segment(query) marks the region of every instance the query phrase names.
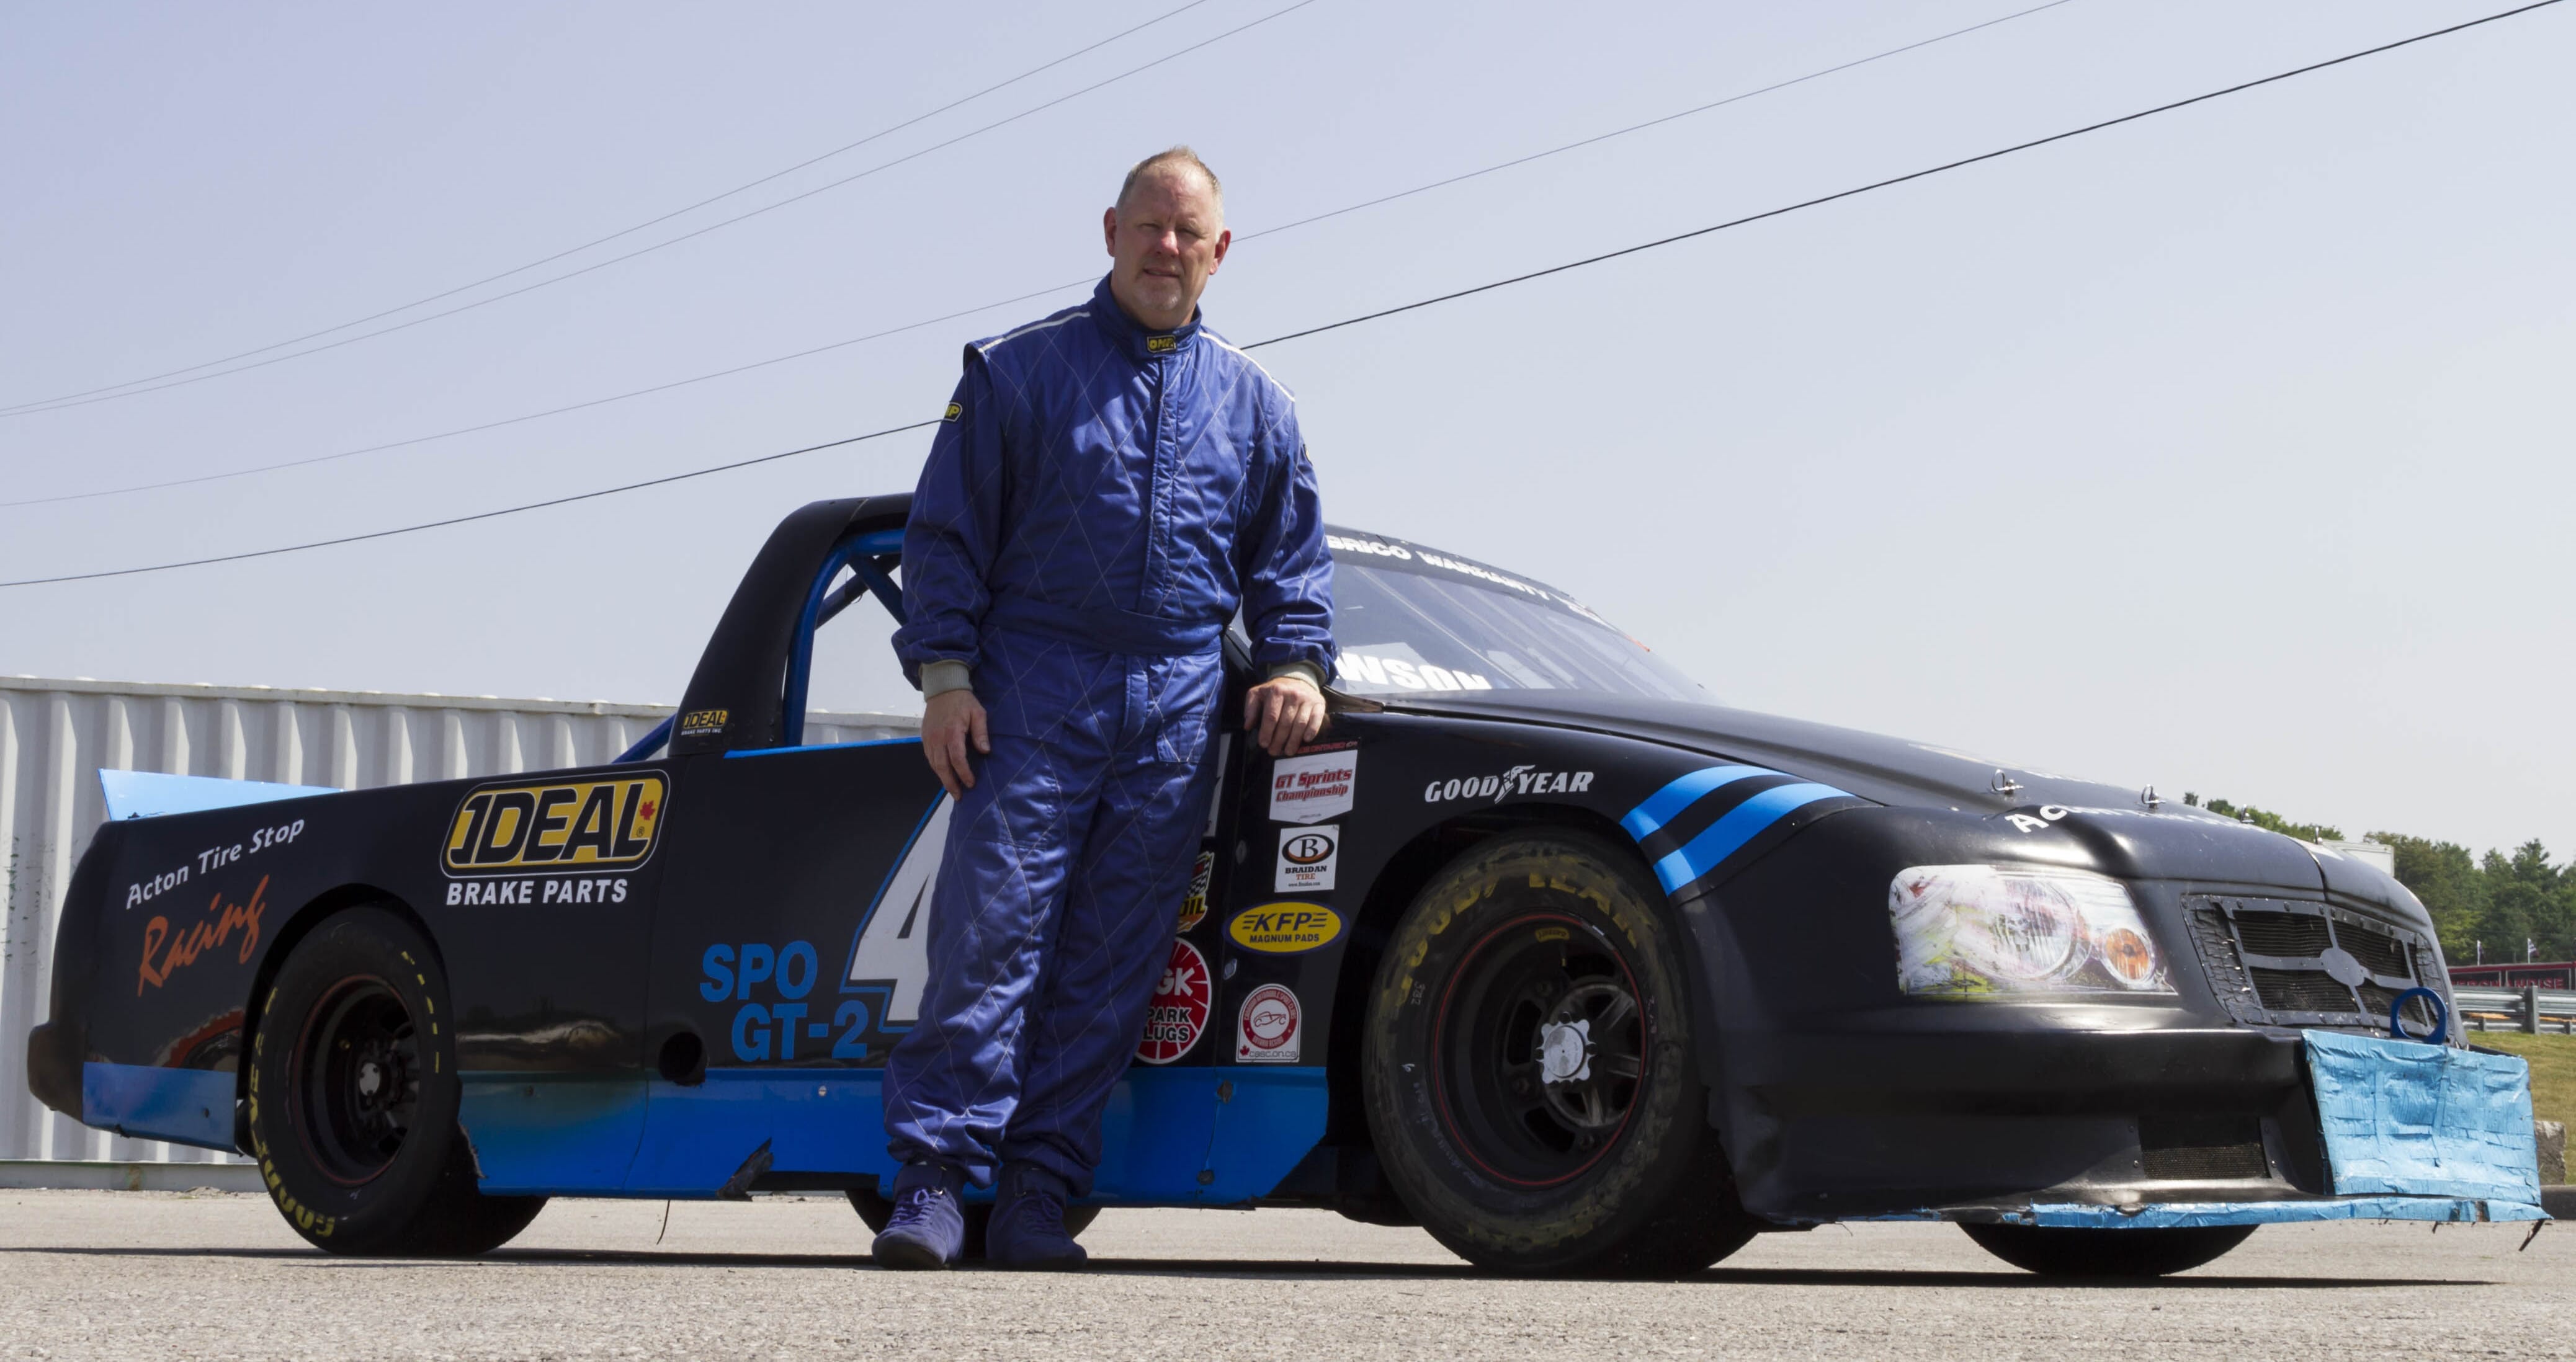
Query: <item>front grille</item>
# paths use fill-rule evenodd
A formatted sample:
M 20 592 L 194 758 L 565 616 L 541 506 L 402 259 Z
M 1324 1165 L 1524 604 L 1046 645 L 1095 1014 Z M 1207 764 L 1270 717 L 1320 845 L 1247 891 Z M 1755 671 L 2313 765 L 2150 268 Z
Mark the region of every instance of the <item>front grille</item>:
M 2270 1168 L 2260 1141 L 2216 1145 L 2142 1149 L 2142 1171 L 2147 1179 L 2201 1181 L 2268 1177 Z
M 2382 987 L 2374 983 L 2365 983 L 2357 990 L 2366 1011 L 2384 1025 L 2399 991 Z M 2429 1034 L 2433 1021 L 2433 1011 L 2422 998 L 2416 998 L 2405 1004 L 2404 1017 L 2413 1035 Z
M 2255 967 L 2250 970 L 2258 996 L 2265 1007 L 2277 1012 L 2342 1012 L 2355 1010 L 2353 991 L 2325 973 Z
M 2375 932 L 2355 930 L 2341 933 L 2340 942 L 2344 949 L 2353 955 L 2373 974 L 2408 979 L 2416 977 L 2406 946 L 2392 938 Z
M 2316 1025 L 2387 1030 L 2390 1003 L 2406 989 L 2429 983 L 2448 1000 L 2448 990 L 2441 987 L 2434 944 L 2421 933 L 2317 901 L 2196 895 L 2185 900 L 2194 944 L 2216 994 L 2231 1015 L 2243 1022 L 2267 1025 Z M 2432 1010 L 2419 1000 L 2408 1005 L 2406 1019 L 2418 1035 L 2430 1028 Z M 2337 966 L 2346 977 L 2365 975 L 2352 985 L 2336 978 Z
M 2325 920 L 2321 917 L 2262 911 L 2245 911 L 2234 916 L 2238 937 L 2247 953 L 2278 957 L 2317 957 L 2333 944 Z
M 2142 1172 L 2147 1179 L 2200 1181 L 2267 1177 L 2271 1174 L 2258 1119 L 2250 1116 L 2181 1116 L 2152 1114 L 2140 1117 Z

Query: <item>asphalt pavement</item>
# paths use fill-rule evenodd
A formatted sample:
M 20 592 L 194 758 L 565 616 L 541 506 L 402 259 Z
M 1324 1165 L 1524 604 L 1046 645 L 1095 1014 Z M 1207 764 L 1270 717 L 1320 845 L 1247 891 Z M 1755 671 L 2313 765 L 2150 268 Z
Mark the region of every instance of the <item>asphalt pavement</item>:
M 1482 1277 L 1420 1232 L 1356 1225 L 1325 1212 L 1108 1211 L 1084 1237 L 1097 1266 L 1081 1277 L 973 1271 L 896 1276 L 869 1264 L 865 1227 L 837 1198 L 763 1197 L 749 1204 L 670 1203 L 652 1202 L 557 1201 L 515 1242 L 481 1261 L 432 1263 L 334 1258 L 307 1248 L 258 1196 L 220 1193 L 0 1192 L 0 1358 L 1031 1358 L 1636 1358 L 1687 1355 L 1920 1359 L 2561 1357 L 2576 1356 L 2576 1229 L 2552 1225 L 2523 1251 L 2523 1226 L 2276 1225 L 2209 1267 L 2154 1285 L 2052 1286 L 2003 1266 L 1946 1225 L 1890 1224 L 1768 1235 L 1703 1276 L 1677 1284 L 1538 1282 Z

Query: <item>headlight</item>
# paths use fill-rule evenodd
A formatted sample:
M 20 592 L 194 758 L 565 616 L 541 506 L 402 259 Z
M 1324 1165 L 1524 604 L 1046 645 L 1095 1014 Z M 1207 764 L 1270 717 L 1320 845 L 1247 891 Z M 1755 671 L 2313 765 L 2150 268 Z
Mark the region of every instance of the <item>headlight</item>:
M 2172 994 L 2164 960 L 2127 890 L 2114 879 L 2076 873 L 1987 865 L 1914 866 L 1899 873 L 1890 886 L 1890 914 L 1897 946 L 1899 986 L 1908 995 L 1963 998 L 2042 994 Z

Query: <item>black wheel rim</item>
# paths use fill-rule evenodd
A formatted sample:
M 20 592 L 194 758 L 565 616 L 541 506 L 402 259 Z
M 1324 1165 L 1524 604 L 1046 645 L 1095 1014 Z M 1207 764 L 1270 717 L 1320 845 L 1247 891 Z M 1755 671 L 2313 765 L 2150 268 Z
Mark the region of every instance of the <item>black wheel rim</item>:
M 1432 1038 L 1434 1092 L 1443 1124 L 1462 1150 L 1485 1174 L 1517 1187 L 1546 1188 L 1578 1178 L 1618 1143 L 1647 1075 L 1648 1035 L 1638 992 L 1629 964 L 1603 935 L 1571 915 L 1535 912 L 1489 929 L 1460 960 L 1440 998 Z
M 417 1030 L 400 996 L 383 980 L 367 977 L 345 981 L 313 1007 L 297 1047 L 291 1086 L 296 1130 L 308 1154 L 326 1176 L 353 1186 L 380 1176 L 391 1165 L 415 1121 L 423 1072 Z

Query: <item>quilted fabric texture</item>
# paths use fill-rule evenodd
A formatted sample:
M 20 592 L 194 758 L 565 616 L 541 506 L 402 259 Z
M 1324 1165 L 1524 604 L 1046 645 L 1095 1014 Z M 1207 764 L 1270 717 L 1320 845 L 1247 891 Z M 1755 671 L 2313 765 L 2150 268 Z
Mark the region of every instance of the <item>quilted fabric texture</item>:
M 963 375 L 918 482 L 902 553 L 908 623 L 895 634 L 896 651 L 912 679 L 926 660 L 979 663 L 988 631 L 1002 626 L 1117 653 L 1174 656 L 1208 648 L 1240 605 L 1257 667 L 1304 661 L 1330 675 L 1331 575 L 1316 488 L 1290 394 L 1252 359 L 1197 322 L 1174 332 L 1146 332 L 1117 308 L 1104 278 L 1089 301 L 966 350 Z
M 1240 606 L 1257 664 L 1332 666 L 1330 571 L 1317 495 L 1288 393 L 1253 361 L 1199 325 L 1148 333 L 1117 308 L 1104 281 L 1089 302 L 967 350 L 964 374 L 919 482 L 904 540 L 906 621 L 894 642 L 909 677 L 931 662 L 963 662 L 989 718 L 992 747 L 956 808 L 932 895 L 921 1019 L 893 1050 L 883 1088 L 889 1147 L 898 1160 L 944 1164 L 986 1185 L 1002 1161 L 1035 1165 L 1083 1196 L 1102 1157 L 1100 1117 L 1142 1034 L 1218 772 L 1204 759 L 1224 677 L 1218 635 Z

